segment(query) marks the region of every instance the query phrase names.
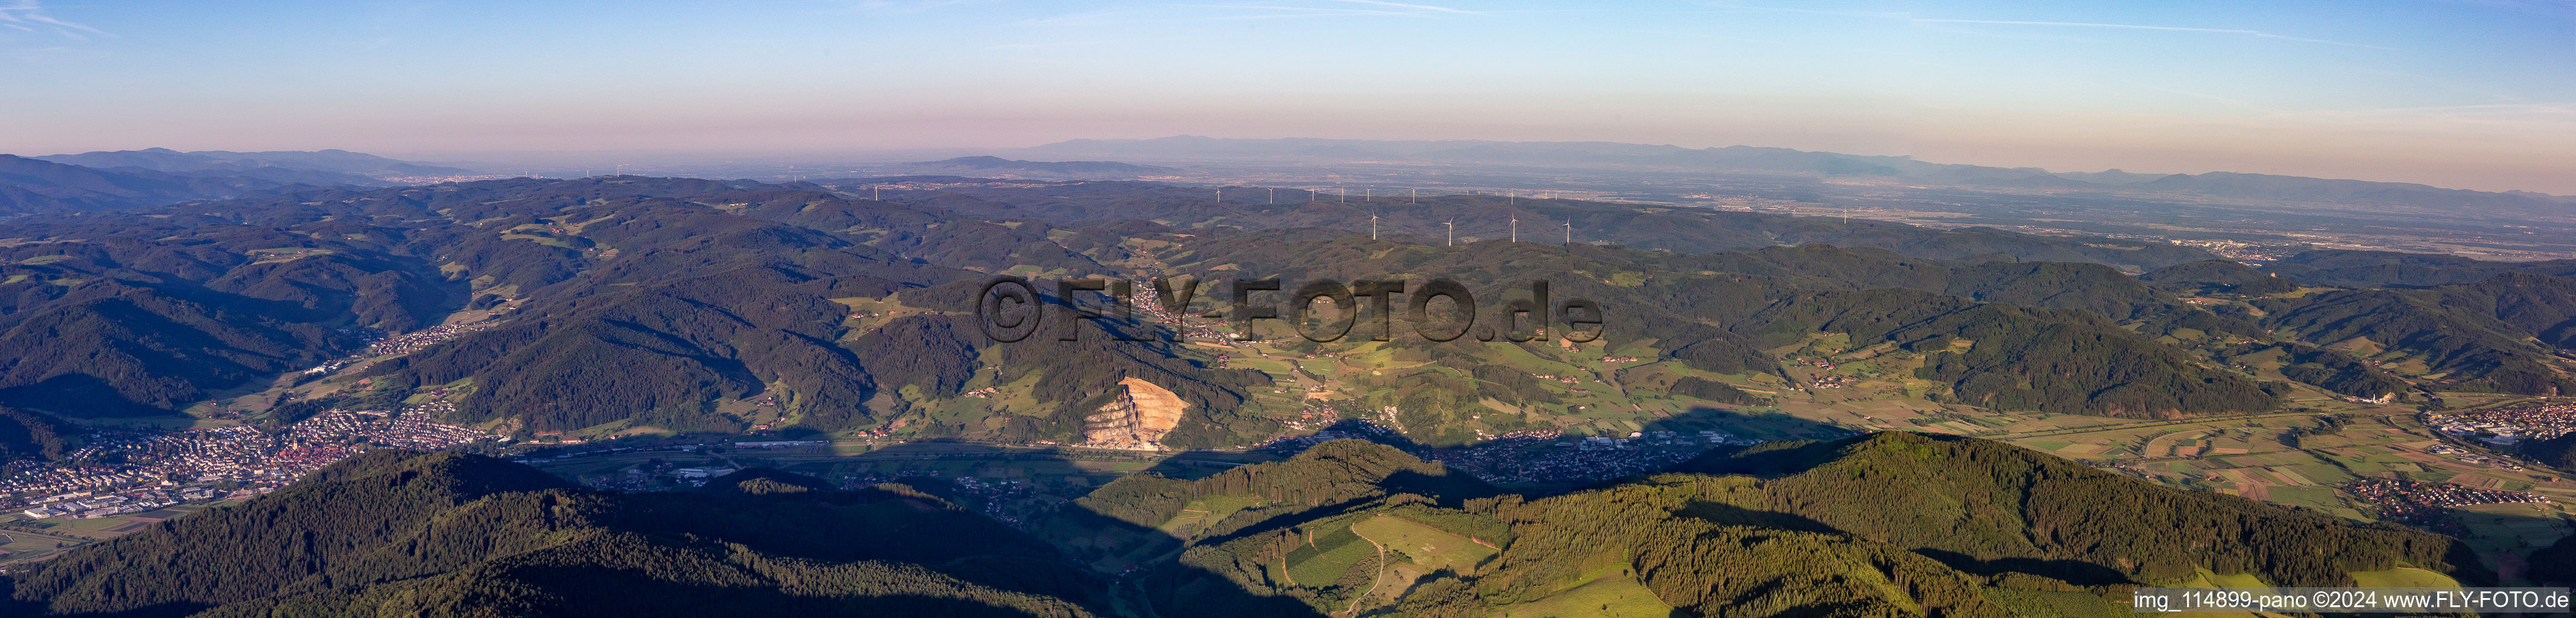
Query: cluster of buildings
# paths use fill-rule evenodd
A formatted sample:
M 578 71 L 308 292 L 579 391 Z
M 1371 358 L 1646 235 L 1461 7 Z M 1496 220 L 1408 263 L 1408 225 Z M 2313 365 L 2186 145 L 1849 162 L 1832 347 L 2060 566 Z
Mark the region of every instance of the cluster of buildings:
M 364 339 L 368 346 L 362 351 L 345 357 L 331 359 L 301 372 L 307 375 L 326 375 L 359 362 L 368 357 L 382 355 L 406 355 L 435 343 L 467 333 L 489 328 L 499 323 L 493 319 L 460 325 L 444 325 L 389 338 L 370 329 Z
M 1332 400 L 1318 399 L 1308 399 L 1303 402 L 1296 418 L 1276 418 L 1287 431 L 1303 431 L 1320 429 L 1331 426 L 1339 422 L 1346 416 L 1356 417 L 1361 415 L 1347 413 Z M 1375 427 L 1374 422 L 1369 425 Z M 1364 420 L 1359 422 L 1368 423 Z
M 2504 460 L 2499 460 L 2488 456 L 2475 454 L 2465 450 L 2441 444 L 2434 444 L 2425 448 L 2424 452 L 2431 454 L 2455 454 L 2457 460 L 2465 463 L 2477 465 L 2491 465 L 2509 470 L 2520 470 L 2524 469 L 2521 465 Z
M 971 508 L 992 519 L 1017 529 L 1027 530 L 1029 526 L 1028 518 L 1013 508 L 1023 499 L 1037 496 L 1036 487 L 1026 482 L 1008 479 L 961 476 L 950 480 L 965 500 L 952 500 L 952 502 Z M 941 474 L 935 470 L 901 470 L 890 473 L 874 472 L 842 477 L 839 481 L 839 487 L 844 490 L 854 490 L 897 481 L 904 478 L 941 478 Z
M 1224 328 L 1225 322 L 1187 320 L 1184 315 L 1166 310 L 1160 303 L 1150 284 L 1139 284 L 1127 301 L 1137 314 L 1138 324 L 1120 326 L 1124 328 L 1139 330 L 1131 336 L 1145 337 L 1153 330 L 1148 324 L 1159 324 L 1166 328 L 1171 329 L 1171 333 L 1185 339 L 1212 342 L 1223 347 L 1234 347 L 1226 342 L 1230 341 L 1231 331 Z M 1208 288 L 1202 287 L 1201 292 L 1206 292 Z
M 331 373 L 349 365 L 360 359 L 353 357 L 343 357 L 333 359 L 303 371 L 302 374 L 313 375 L 321 375 Z
M 2546 440 L 2576 433 L 2576 403 L 2553 404 L 2455 413 L 2426 412 L 2420 418 L 2425 424 L 2447 435 L 2475 439 L 2499 446 L 2512 445 L 2524 440 Z
M 2206 240 L 2175 239 L 2168 241 L 2175 244 L 2198 247 L 2224 258 L 2244 262 L 2268 262 L 2277 261 L 2311 248 L 2307 245 L 2262 245 L 2232 240 Z
M 988 479 L 970 476 L 953 479 L 958 491 L 974 498 L 970 503 L 980 510 L 984 515 L 1017 529 L 1027 529 L 1027 522 L 1012 512 L 1010 507 L 1018 499 L 1035 496 L 1034 489 L 1027 483 L 1006 479 Z
M 737 468 L 716 466 L 694 467 L 679 467 L 675 464 L 657 461 L 605 475 L 578 477 L 578 482 L 586 487 L 625 492 L 649 492 L 702 487 L 712 479 L 736 472 Z M 556 459 L 573 457 L 573 454 L 555 456 Z M 521 460 L 522 463 L 535 463 L 531 460 Z
M 426 405 L 408 407 L 398 414 L 390 411 L 358 411 L 332 410 L 287 426 L 288 434 L 295 439 L 318 443 L 345 437 L 360 439 L 377 446 L 424 450 L 444 449 L 498 436 L 465 426 L 438 423 L 428 420 L 453 409 L 449 402 L 434 402 Z
M 2458 523 L 2445 516 L 2449 509 L 2482 504 L 2547 503 L 2548 499 L 2542 495 L 2525 492 L 2479 488 L 2449 483 L 2425 482 L 2395 479 L 2364 479 L 2345 486 L 2345 490 L 2359 500 L 2379 506 L 2379 518 L 2460 535 Z
M 147 512 L 191 501 L 212 500 L 222 493 L 201 486 L 173 489 L 162 487 L 144 487 L 106 492 L 79 491 L 50 496 L 21 505 L 25 516 L 36 519 L 63 517 L 84 519 Z
M 490 319 L 466 324 L 443 325 L 380 340 L 370 344 L 365 355 L 402 355 L 411 353 L 444 340 L 495 326 L 499 323 Z
M 162 432 L 104 431 L 85 436 L 84 444 L 57 463 L 22 459 L 0 467 L 0 508 L 25 511 L 29 517 L 94 517 L 143 511 L 184 501 L 263 493 L 291 482 L 312 471 L 374 447 L 445 449 L 494 436 L 471 428 L 427 422 L 431 413 L 333 410 L 271 432 L 247 425 Z M 92 504 L 111 495 L 128 498 L 112 504 Z
M 1318 444 L 1340 439 L 1362 439 L 1383 443 L 1400 442 L 1404 440 L 1400 433 L 1365 418 L 1355 418 L 1334 422 L 1330 426 L 1335 428 L 1301 436 L 1278 436 L 1254 448 L 1258 450 L 1268 450 L 1292 455 Z

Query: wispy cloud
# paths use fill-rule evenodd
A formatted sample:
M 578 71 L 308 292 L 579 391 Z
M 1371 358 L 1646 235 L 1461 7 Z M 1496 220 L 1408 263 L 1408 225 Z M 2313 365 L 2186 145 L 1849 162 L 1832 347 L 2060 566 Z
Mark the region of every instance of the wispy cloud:
M 1485 13 L 1448 7 L 1390 2 L 1378 0 L 1333 0 L 1339 2 L 1374 5 L 1426 11 L 1473 15 L 1485 15 Z
M 2393 48 L 2339 41 L 2282 35 L 2256 30 L 2168 26 L 2076 22 L 1952 19 L 1928 18 L 1908 18 L 1912 22 L 2008 25 L 2124 29 L 2189 32 L 2242 35 L 2263 38 L 2388 50 Z
M 1173 5 L 1182 7 L 1263 11 L 1267 13 L 1226 17 L 1221 19 L 1261 19 L 1286 17 L 1349 16 L 1410 17 L 1430 17 L 1442 15 L 1488 15 L 1487 13 L 1440 6 L 1391 2 L 1376 0 L 1329 0 L 1335 2 L 1380 8 L 1346 8 L 1330 6 L 1306 6 L 1238 4 L 1214 5 L 1205 4 Z
M 0 25 L 35 33 L 41 28 L 50 29 L 63 36 L 75 39 L 86 39 L 83 33 L 102 35 L 110 34 L 89 26 L 63 20 L 47 15 L 38 0 L 17 0 L 0 5 Z

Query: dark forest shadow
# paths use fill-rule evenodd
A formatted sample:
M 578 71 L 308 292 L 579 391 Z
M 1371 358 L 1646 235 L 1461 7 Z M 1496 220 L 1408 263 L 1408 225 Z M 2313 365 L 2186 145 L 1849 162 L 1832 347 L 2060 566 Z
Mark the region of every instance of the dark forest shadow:
M 874 462 L 872 468 L 897 468 L 895 475 L 877 474 L 884 482 L 902 485 L 984 514 L 1014 518 L 1004 522 L 1062 550 L 1065 559 L 1099 575 L 1124 591 L 1113 596 L 1146 602 L 1151 609 L 1141 614 L 1170 617 L 1205 615 L 1299 618 L 1321 615 L 1296 598 L 1255 593 L 1222 576 L 1176 561 L 1185 540 L 1159 529 L 1090 511 L 1075 501 L 1126 475 L 1150 473 L 1177 479 L 1201 478 L 1238 467 L 1225 460 L 1277 459 L 1273 456 L 1219 451 L 1195 451 L 1171 454 L 1032 448 L 1006 448 L 971 442 L 924 440 L 877 448 L 849 460 Z M 1077 463 L 1107 459 L 1111 464 L 1124 457 L 1157 462 L 1124 475 L 1093 470 Z M 969 461 L 975 471 L 1020 470 L 1026 475 L 1000 478 L 950 472 Z M 1037 470 L 1075 470 L 1082 480 L 1041 478 Z M 993 480 L 1008 480 L 1026 486 L 1020 490 L 992 490 Z M 816 471 L 814 466 L 778 459 L 789 471 Z M 823 478 L 827 482 L 853 488 L 854 479 Z M 759 451 L 733 451 L 737 458 L 761 458 Z M 957 482 L 958 476 L 975 476 L 974 487 Z

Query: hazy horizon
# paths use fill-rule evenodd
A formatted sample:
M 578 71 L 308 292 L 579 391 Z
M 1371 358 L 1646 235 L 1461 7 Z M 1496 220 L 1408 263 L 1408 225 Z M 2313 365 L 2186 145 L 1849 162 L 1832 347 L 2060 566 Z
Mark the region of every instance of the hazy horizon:
M 2060 171 L 2247 172 L 2576 195 L 2576 36 L 2576 4 L 2561 2 L 2426 3 L 2351 11 L 2349 5 L 2189 3 L 2139 7 L 1857 2 L 1812 8 L 1720 3 L 1655 3 L 1596 9 L 1523 2 L 1389 2 L 1350 0 L 1216 4 L 920 2 L 790 2 L 751 4 L 273 3 L 250 7 L 19 0 L 0 5 L 0 61 L 17 87 L 0 94 L 0 151 L 28 155 L 150 148 L 233 151 L 344 149 L 414 160 L 471 160 L 498 153 L 696 152 L 705 157 L 792 158 L 818 153 L 1007 151 L 1067 140 L 1171 137 L 1591 141 L 1706 147 L 1746 145 Z

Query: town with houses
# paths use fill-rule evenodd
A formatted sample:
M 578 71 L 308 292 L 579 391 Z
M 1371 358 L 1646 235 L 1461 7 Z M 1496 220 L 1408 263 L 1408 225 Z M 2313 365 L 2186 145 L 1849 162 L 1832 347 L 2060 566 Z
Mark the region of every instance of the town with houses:
M 510 441 L 487 430 L 433 421 L 455 411 L 442 389 L 425 393 L 429 401 L 395 410 L 331 410 L 281 426 L 236 425 L 165 431 L 96 429 L 59 463 L 28 459 L 0 464 L 0 508 L 30 520 L 82 520 L 119 517 L 138 522 L 159 521 L 200 504 L 245 499 L 272 491 L 325 466 L 372 448 L 451 449 Z M 1501 487 L 1581 485 L 1662 469 L 1718 448 L 1747 446 L 1761 442 L 1719 431 L 1640 430 L 1618 435 L 1567 435 L 1556 429 L 1530 429 L 1493 434 L 1480 431 L 1471 446 L 1429 448 L 1407 441 L 1394 406 L 1344 410 L 1353 401 L 1317 396 L 1329 387 L 1292 364 L 1276 391 L 1307 391 L 1294 417 L 1279 419 L 1287 432 L 1251 450 L 1284 457 L 1329 440 L 1355 438 L 1389 444 Z M 613 443 L 585 444 L 569 435 L 554 443 L 516 445 L 517 462 L 548 467 L 604 456 L 630 456 L 650 463 L 573 479 L 587 487 L 615 491 L 668 491 L 692 488 L 747 466 L 732 459 L 771 449 L 832 450 L 833 440 L 758 440 L 775 432 L 765 425 L 733 441 L 639 445 Z M 2343 487 L 2359 500 L 2375 506 L 2381 518 L 2427 527 L 2457 526 L 2442 515 L 2448 509 L 2471 505 L 2545 501 L 2534 493 L 2405 480 L 2369 479 Z M 2576 404 L 2554 404 L 2468 412 L 2425 412 L 2420 420 L 2444 435 L 2497 447 L 2576 434 Z M 900 469 L 835 477 L 847 489 L 889 482 L 937 482 L 980 513 L 1021 527 L 1038 486 L 1028 480 Z M 325 363 L 303 373 L 326 376 L 378 356 L 403 354 L 498 323 L 485 319 L 371 341 L 365 352 Z M 1133 305 L 1147 319 L 1177 328 L 1190 344 L 1227 349 L 1220 361 L 1236 354 L 1267 356 L 1261 349 L 1233 343 L 1219 327 L 1170 315 L 1144 293 Z M 2471 463 L 2518 469 L 2512 462 L 2453 446 L 2436 445 L 2426 450 Z M 1807 388 L 1843 387 L 1830 360 L 1799 363 L 1818 370 Z M 872 445 L 905 444 L 879 427 L 849 437 Z M 989 386 L 963 394 L 967 398 L 999 399 L 1001 391 Z M 1534 377 L 1577 386 L 1587 378 L 1550 374 Z M 1602 363 L 1637 363 L 1639 358 L 1610 355 Z
M 2458 413 L 2424 412 L 2421 420 L 2428 426 L 2446 435 L 2479 441 L 2496 446 L 2511 446 L 2526 440 L 2550 440 L 2576 432 L 2576 403 L 2553 404 L 2516 407 Z
M 323 467 L 370 448 L 444 449 L 498 437 L 462 426 L 431 422 L 433 410 L 379 411 L 332 410 L 270 431 L 245 425 L 161 432 L 101 431 L 86 435 L 84 444 L 56 464 L 29 459 L 0 464 L 0 507 L 33 518 L 93 518 L 147 511 L 182 503 L 245 497 L 271 491 Z
M 2466 535 L 2466 530 L 2456 520 L 2447 516 L 2452 509 L 2483 504 L 2548 503 L 2548 497 L 2527 492 L 2470 487 L 2451 483 L 2374 478 L 2355 481 L 2344 488 L 2358 500 L 2376 506 L 2380 519 L 2413 525 L 2452 535 Z

